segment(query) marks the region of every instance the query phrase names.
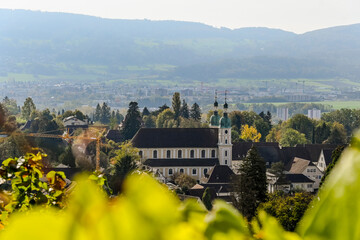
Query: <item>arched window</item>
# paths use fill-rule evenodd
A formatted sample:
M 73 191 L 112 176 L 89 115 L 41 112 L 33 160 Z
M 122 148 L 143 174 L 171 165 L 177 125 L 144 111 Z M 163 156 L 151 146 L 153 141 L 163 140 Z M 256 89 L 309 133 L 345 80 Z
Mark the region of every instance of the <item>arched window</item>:
M 182 150 L 178 150 L 178 158 L 182 158 Z
M 205 158 L 205 150 L 202 150 L 201 153 L 201 157 L 204 158 Z
M 211 152 L 211 157 L 214 158 L 215 158 L 216 152 L 217 151 L 213 150 Z
M 168 171 L 169 175 L 172 175 L 173 173 L 173 169 L 169 169 Z
M 141 159 L 143 156 L 143 152 L 141 151 L 139 151 L 139 155 Z
M 194 158 L 194 150 L 191 150 L 190 153 L 190 158 Z
M 228 130 L 225 130 L 225 134 L 228 134 Z
M 228 154 L 228 151 L 226 149 L 225 151 L 225 155 L 227 158 Z
M 195 169 L 196 168 L 192 169 L 192 174 L 195 175 L 197 174 L 197 170 Z
M 180 171 L 181 175 L 182 174 L 184 173 L 184 169 L 181 168 Z
M 157 150 L 154 150 L 153 153 L 153 158 L 157 158 Z
M 225 141 L 225 144 L 229 143 L 228 142 L 227 138 Z
M 168 149 L 166 154 L 167 158 L 171 158 L 171 151 L 169 150 Z

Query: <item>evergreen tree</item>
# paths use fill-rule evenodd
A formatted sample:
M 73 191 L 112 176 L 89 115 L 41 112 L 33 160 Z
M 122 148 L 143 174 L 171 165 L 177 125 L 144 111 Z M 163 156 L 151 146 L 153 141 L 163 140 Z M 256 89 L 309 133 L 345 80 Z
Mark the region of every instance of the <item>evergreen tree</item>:
M 119 124 L 124 120 L 124 116 L 122 114 L 121 115 L 119 110 L 118 109 L 116 112 L 116 116 L 115 114 L 117 121 L 118 125 Z
M 146 116 L 150 115 L 150 113 L 148 109 L 146 108 L 148 107 L 144 107 L 142 114 L 143 117 Z
M 209 188 L 207 187 L 204 192 L 202 197 L 202 201 L 205 206 L 207 209 L 208 210 L 210 211 L 212 208 L 211 196 Z
M 156 126 L 156 118 L 154 116 L 148 115 L 149 116 L 144 116 L 143 121 L 144 119 L 144 127 L 147 128 L 155 128 Z
M 72 151 L 72 147 L 70 143 L 65 149 L 64 153 L 62 153 L 59 157 L 59 161 L 63 164 L 72 167 L 76 167 L 75 160 L 75 156 L 74 158 Z
M 256 147 L 252 146 L 248 152 L 241 165 L 239 169 L 239 176 L 236 177 L 233 185 L 234 189 L 233 198 L 233 202 L 234 206 L 238 208 L 241 213 L 249 220 L 255 216 L 256 210 L 260 203 L 264 202 L 266 199 L 267 184 L 266 181 L 266 166 L 263 158 L 259 155 Z
M 180 116 L 187 119 L 190 117 L 189 109 L 187 104 L 185 100 L 183 100 L 183 103 L 180 109 Z
M 28 99 L 27 97 L 22 108 L 22 115 L 24 119 L 29 120 L 30 120 L 31 116 L 31 115 L 36 109 L 36 107 L 32 99 L 33 98 L 28 97 Z
M 175 92 L 173 95 L 172 102 L 172 106 L 174 113 L 174 119 L 177 120 L 179 118 L 180 114 L 181 102 L 180 98 L 180 94 L 179 92 Z
M 190 113 L 190 118 L 195 119 L 193 120 L 200 121 L 201 119 L 201 111 L 199 105 L 196 103 L 194 103 L 191 108 Z
M 340 157 L 346 146 L 344 145 L 340 145 L 342 146 L 338 146 L 332 153 L 331 157 L 332 161 L 326 169 L 324 174 L 321 180 L 320 185 L 321 186 L 325 181 L 328 176 L 338 161 Z
M 128 174 L 137 169 L 137 165 L 135 159 L 130 155 L 126 155 L 121 157 L 121 158 L 117 160 L 114 166 L 114 173 L 110 178 L 110 184 L 114 194 L 119 194 L 122 190 L 122 185 L 124 180 Z
M 98 103 L 96 107 L 95 113 L 94 115 L 94 119 L 95 123 L 96 121 L 100 121 L 100 119 L 102 114 L 102 110 L 100 104 Z
M 100 122 L 104 124 L 108 124 L 110 122 L 111 114 L 111 110 L 109 106 L 104 102 L 101 108 Z
M 139 110 L 137 102 L 130 102 L 129 104 L 129 108 L 125 117 L 124 123 L 123 127 L 122 132 L 123 135 L 125 140 L 131 139 L 141 127 L 141 119 Z

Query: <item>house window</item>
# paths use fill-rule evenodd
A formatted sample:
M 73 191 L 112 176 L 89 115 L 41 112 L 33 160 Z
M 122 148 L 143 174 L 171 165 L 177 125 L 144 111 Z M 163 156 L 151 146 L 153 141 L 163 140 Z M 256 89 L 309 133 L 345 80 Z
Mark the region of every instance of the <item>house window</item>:
M 204 170 L 204 174 L 207 174 L 208 170 L 206 167 Z
M 172 175 L 173 173 L 173 169 L 169 169 L 168 171 L 169 175 Z
M 202 150 L 201 153 L 201 157 L 204 158 L 205 158 L 205 150 Z
M 153 153 L 153 158 L 157 158 L 157 150 L 154 150 Z
M 168 149 L 166 154 L 167 158 L 171 158 L 171 151 L 169 150 Z
M 308 184 L 307 186 L 308 188 L 312 188 L 312 184 Z
M 229 156 L 228 155 L 228 151 L 226 149 L 225 153 L 225 157 Z
M 178 158 L 182 158 L 182 150 L 178 150 Z
M 184 173 L 184 169 L 181 168 L 180 171 L 181 175 L 182 174 Z
M 194 158 L 194 150 L 191 150 L 190 153 L 190 158 Z
M 214 158 L 215 158 L 215 150 L 212 150 L 211 153 L 211 157 Z
M 196 168 L 192 169 L 192 175 L 196 175 L 197 174 L 197 170 L 195 169 Z
M 139 151 L 140 158 L 144 157 L 143 156 L 143 152 L 141 151 Z

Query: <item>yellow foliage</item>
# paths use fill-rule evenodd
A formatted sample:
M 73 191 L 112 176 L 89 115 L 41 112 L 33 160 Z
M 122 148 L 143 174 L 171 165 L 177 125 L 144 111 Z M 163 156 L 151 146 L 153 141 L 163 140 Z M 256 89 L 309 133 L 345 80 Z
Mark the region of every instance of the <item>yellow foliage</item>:
M 259 142 L 261 137 L 261 134 L 256 131 L 258 130 L 254 127 L 252 126 L 248 127 L 250 126 L 246 124 L 241 127 L 241 133 L 240 138 L 246 141 Z

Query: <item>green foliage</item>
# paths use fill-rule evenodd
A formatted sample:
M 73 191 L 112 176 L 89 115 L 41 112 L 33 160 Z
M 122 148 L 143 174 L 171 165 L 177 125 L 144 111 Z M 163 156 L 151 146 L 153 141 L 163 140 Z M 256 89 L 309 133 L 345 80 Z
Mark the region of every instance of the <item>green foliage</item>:
M 191 108 L 190 111 L 190 118 L 195 120 L 197 121 L 201 121 L 201 110 L 198 104 L 196 103 L 194 103 Z
M 315 130 L 314 143 L 322 143 L 329 138 L 331 129 L 331 124 L 324 121 L 321 121 L 316 125 Z
M 63 153 L 59 156 L 59 161 L 63 164 L 72 167 L 76 167 L 75 158 L 72 151 L 72 146 L 70 143 L 65 149 Z
M 300 221 L 313 198 L 312 194 L 303 192 L 299 193 L 295 193 L 294 195 L 288 195 L 278 192 L 273 194 L 269 194 L 268 200 L 260 205 L 259 209 L 263 210 L 269 214 L 275 217 L 285 230 L 290 231 L 294 231 L 299 221 Z
M 321 186 L 323 185 L 328 176 L 331 172 L 340 158 L 341 155 L 345 148 L 345 145 L 340 145 L 342 146 L 338 146 L 332 153 L 331 157 L 332 161 L 331 162 L 327 167 L 321 180 L 320 185 Z
M 156 117 L 151 115 L 145 115 L 144 117 L 143 115 L 144 127 L 149 128 L 155 128 L 156 126 Z
M 209 188 L 206 188 L 204 192 L 202 197 L 202 201 L 205 206 L 207 210 L 211 211 L 212 207 L 211 197 L 210 190 Z
M 190 117 L 190 114 L 188 105 L 184 99 L 181 107 L 180 110 L 180 116 L 187 119 Z
M 193 187 L 196 183 L 196 180 L 188 175 L 186 174 L 181 174 L 175 173 L 173 176 L 175 184 L 179 186 L 180 188 L 184 190 L 185 189 L 189 189 Z
M 175 92 L 173 95 L 172 102 L 172 108 L 174 112 L 174 119 L 177 120 L 179 118 L 180 114 L 181 102 L 180 98 L 180 94 L 179 92 Z
M 33 98 L 28 97 L 28 99 L 27 97 L 22 108 L 22 115 L 24 119 L 29 120 L 31 119 L 31 115 L 36 109 L 36 107 L 32 99 Z
M 287 125 L 288 127 L 293 129 L 305 135 L 305 136 L 308 141 L 312 141 L 313 137 L 314 125 L 311 119 L 310 119 L 306 116 L 302 114 L 296 114 L 288 120 Z
M 305 134 L 299 132 L 291 128 L 288 128 L 284 130 L 283 131 L 279 142 L 281 146 L 286 147 L 292 147 L 298 144 L 304 144 L 308 143 L 308 140 L 306 139 Z
M 360 125 L 360 110 L 358 109 L 341 109 L 332 112 L 323 114 L 322 116 L 322 120 L 333 123 L 337 122 L 343 125 L 347 131 L 347 135 L 351 135 L 353 131 L 359 127 Z
M 239 174 L 233 181 L 234 192 L 232 197 L 234 206 L 249 220 L 255 216 L 256 210 L 260 203 L 265 201 L 266 197 L 267 186 L 266 179 L 266 166 L 263 158 L 259 154 L 256 147 L 252 146 L 249 150 L 246 157 L 243 160 L 238 170 Z
M 331 131 L 329 136 L 325 143 L 332 144 L 343 144 L 347 143 L 347 138 L 346 131 L 343 125 L 337 122 L 334 122 L 331 127 Z
M 50 171 L 46 176 L 48 183 L 42 181 L 43 173 L 44 175 L 42 160 L 45 155 L 40 152 L 36 154 L 29 153 L 22 157 L 18 158 L 10 158 L 4 161 L 3 162 L 0 171 L 1 180 L 3 184 L 7 181 L 10 181 L 12 190 L 10 203 L 5 208 L 8 213 L 16 211 L 24 211 L 30 209 L 36 205 L 42 205 L 63 207 L 65 202 L 63 201 L 64 193 L 64 189 L 66 184 L 65 180 L 66 178 L 63 172 Z
M 130 102 L 129 104 L 129 108 L 125 117 L 123 124 L 122 134 L 123 134 L 125 140 L 128 140 L 132 138 L 140 128 L 141 124 L 141 118 L 137 102 Z
M 6 96 L 3 100 L 1 104 L 2 104 L 7 113 L 7 115 L 16 115 L 19 111 L 19 107 L 18 109 L 17 103 L 15 99 L 11 99 Z
M 175 123 L 171 120 L 174 120 L 175 115 L 173 111 L 170 109 L 165 109 L 165 110 L 161 112 L 158 116 L 156 120 L 156 127 L 159 128 L 163 128 L 172 127 L 172 124 L 168 124 L 171 123 Z

